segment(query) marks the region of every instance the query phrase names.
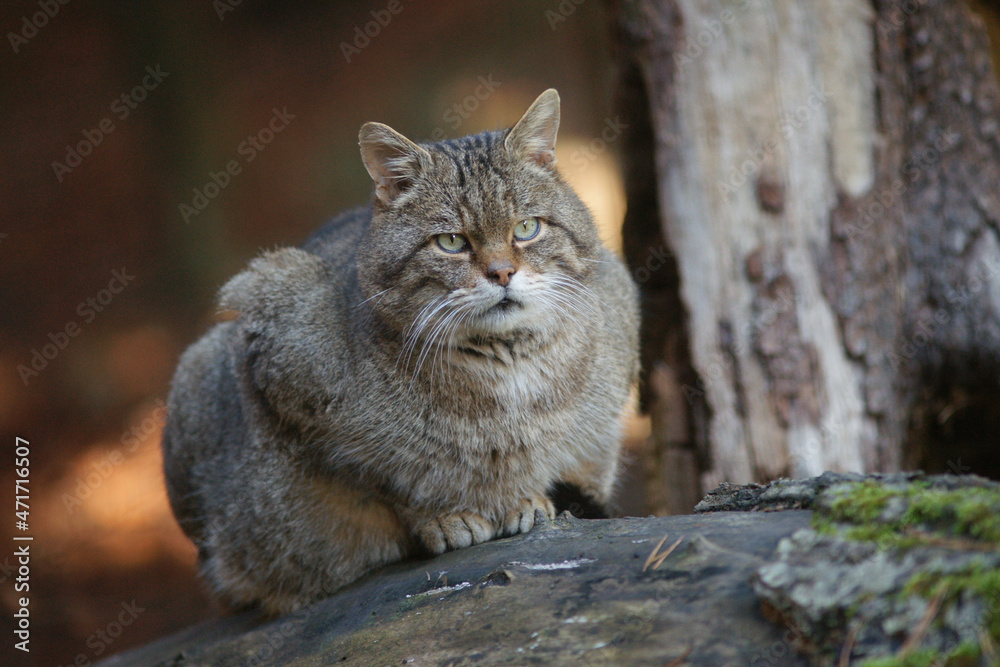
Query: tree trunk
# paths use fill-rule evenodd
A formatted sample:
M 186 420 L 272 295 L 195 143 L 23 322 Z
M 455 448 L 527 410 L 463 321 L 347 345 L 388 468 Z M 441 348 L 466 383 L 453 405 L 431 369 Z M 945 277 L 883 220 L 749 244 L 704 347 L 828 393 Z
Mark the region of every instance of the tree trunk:
M 997 121 L 998 91 L 984 29 L 965 4 L 939 0 L 730 0 L 655 0 L 612 4 L 620 73 L 619 105 L 629 127 L 625 142 L 628 205 L 623 248 L 644 296 L 644 403 L 652 415 L 654 447 L 648 470 L 654 511 L 687 512 L 702 492 L 722 481 L 744 482 L 833 471 L 887 471 L 917 467 L 1000 476 L 1000 202 L 1000 146 Z

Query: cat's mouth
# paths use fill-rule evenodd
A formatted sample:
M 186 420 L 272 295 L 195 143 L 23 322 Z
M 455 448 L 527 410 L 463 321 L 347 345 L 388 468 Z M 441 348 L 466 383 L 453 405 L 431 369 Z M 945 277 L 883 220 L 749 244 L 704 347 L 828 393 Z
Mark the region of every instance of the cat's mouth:
M 524 304 L 508 296 L 503 296 L 496 304 L 490 308 L 487 312 L 492 313 L 505 313 L 522 308 Z

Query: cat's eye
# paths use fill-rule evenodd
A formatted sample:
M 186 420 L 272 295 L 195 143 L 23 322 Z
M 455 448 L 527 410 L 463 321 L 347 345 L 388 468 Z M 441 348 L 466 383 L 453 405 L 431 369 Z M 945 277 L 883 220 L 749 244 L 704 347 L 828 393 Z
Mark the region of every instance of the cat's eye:
M 520 241 L 526 241 L 535 237 L 538 233 L 541 226 L 537 217 L 530 217 L 519 222 L 514 226 L 513 233 L 514 238 Z
M 439 247 L 446 252 L 451 253 L 460 253 L 468 247 L 468 241 L 462 234 L 447 234 L 439 234 L 436 238 Z

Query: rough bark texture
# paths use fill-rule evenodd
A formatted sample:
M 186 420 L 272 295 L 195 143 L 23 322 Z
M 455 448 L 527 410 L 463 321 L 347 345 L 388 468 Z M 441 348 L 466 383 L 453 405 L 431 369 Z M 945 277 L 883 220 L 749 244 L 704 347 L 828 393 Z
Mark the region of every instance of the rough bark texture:
M 661 489 L 702 486 L 840 471 L 884 471 L 916 466 L 1000 474 L 992 441 L 1000 424 L 1000 200 L 1000 150 L 996 115 L 998 94 L 984 29 L 963 3 L 929 0 L 904 3 L 861 0 L 657 0 L 612 4 L 621 77 L 620 106 L 631 122 L 626 145 L 629 209 L 625 226 L 625 253 L 644 292 L 645 403 L 651 411 L 656 452 L 649 466 L 655 510 L 687 511 Z

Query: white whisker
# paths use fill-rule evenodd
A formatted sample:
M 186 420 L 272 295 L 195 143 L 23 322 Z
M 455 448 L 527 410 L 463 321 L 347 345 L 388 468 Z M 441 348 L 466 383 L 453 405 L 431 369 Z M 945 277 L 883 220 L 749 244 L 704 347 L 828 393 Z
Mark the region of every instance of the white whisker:
M 619 325 L 623 325 L 627 329 L 630 325 L 618 310 L 611 307 L 602 300 L 595 292 L 578 280 L 569 276 L 561 275 L 552 276 L 554 283 L 567 285 L 577 289 L 585 293 L 592 299 L 602 306 L 601 313 L 611 313 L 617 318 L 617 322 L 608 322 L 609 325 L 614 326 L 620 333 L 622 330 Z M 607 321 L 607 316 L 604 320 Z
M 446 306 L 448 301 L 447 296 L 441 296 L 432 300 L 422 308 L 415 319 L 403 332 L 404 344 L 401 350 L 396 366 L 402 361 L 404 367 L 409 365 L 412 354 L 425 329 L 430 325 L 432 319 L 440 310 Z
M 434 323 L 424 341 L 422 348 L 415 365 L 411 382 L 417 377 L 431 350 L 438 348 L 438 340 L 442 335 L 452 320 L 461 314 L 461 309 L 453 309 Z M 433 367 L 431 380 L 433 380 Z
M 392 288 L 390 287 L 358 303 L 355 307 L 359 307 L 375 298 L 380 297 L 390 291 Z

